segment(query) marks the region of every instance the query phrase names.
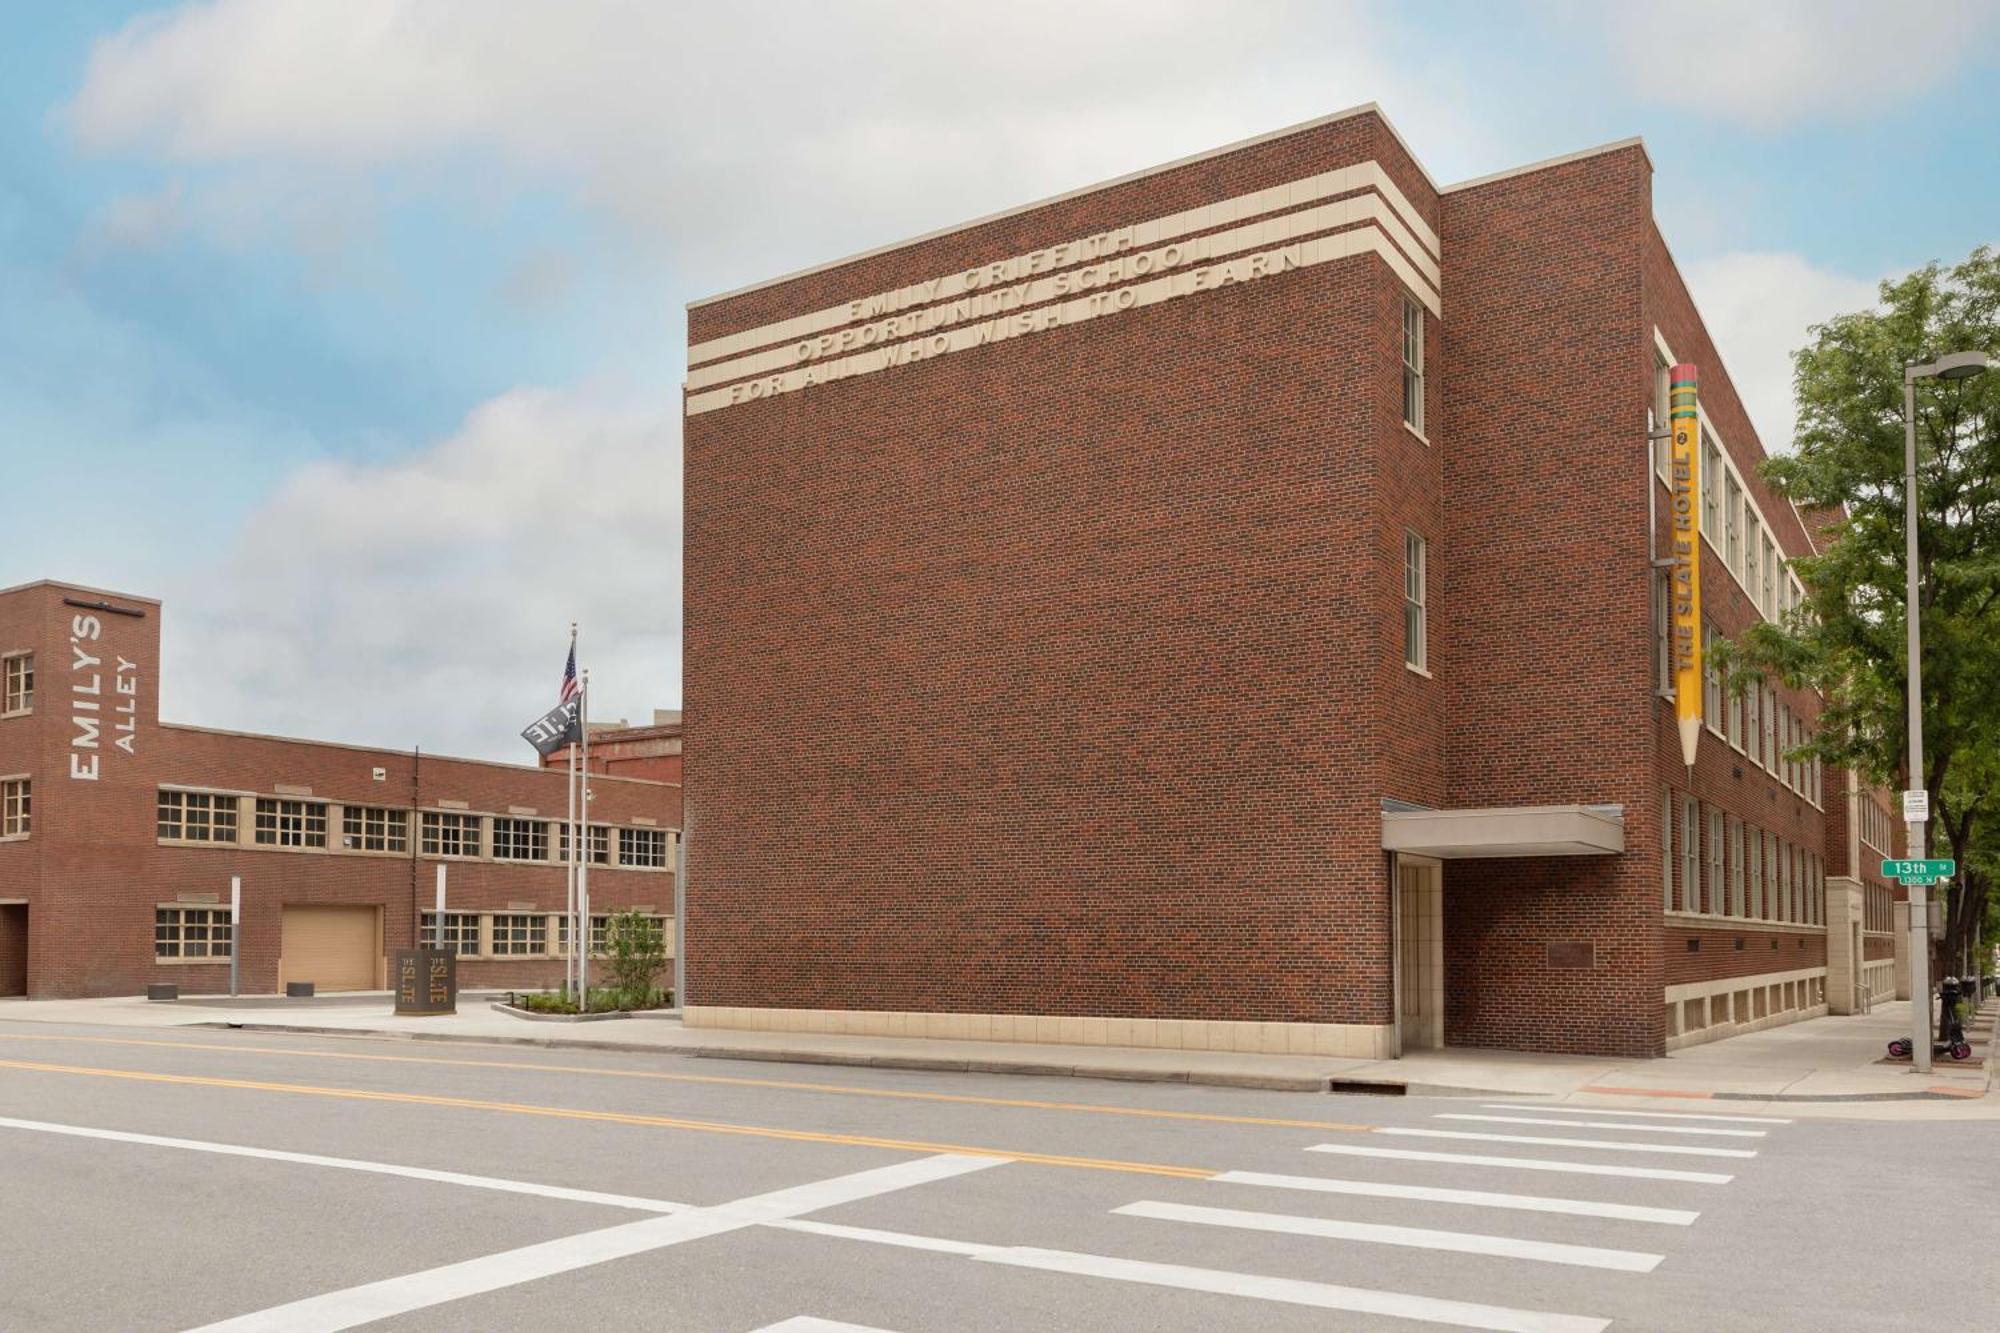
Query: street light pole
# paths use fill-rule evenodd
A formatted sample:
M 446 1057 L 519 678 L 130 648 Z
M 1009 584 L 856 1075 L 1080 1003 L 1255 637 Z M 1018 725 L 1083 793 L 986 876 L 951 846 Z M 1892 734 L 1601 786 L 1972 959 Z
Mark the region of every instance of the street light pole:
M 1913 362 L 1906 365 L 1904 390 L 1905 446 L 1906 593 L 1908 774 L 1909 791 L 1924 788 L 1923 729 L 1918 556 L 1917 454 L 1915 424 L 1915 384 L 1925 378 L 1960 380 L 1981 374 L 1989 362 L 1983 351 L 1949 353 L 1928 364 Z M 1908 890 L 1908 916 L 1912 1018 L 1912 1060 L 1917 1072 L 1931 1072 L 1932 1056 L 1929 962 L 1929 919 L 1927 886 L 1911 885 Z M 1926 818 L 1909 818 L 1906 805 L 1907 857 L 1916 861 L 1926 859 Z

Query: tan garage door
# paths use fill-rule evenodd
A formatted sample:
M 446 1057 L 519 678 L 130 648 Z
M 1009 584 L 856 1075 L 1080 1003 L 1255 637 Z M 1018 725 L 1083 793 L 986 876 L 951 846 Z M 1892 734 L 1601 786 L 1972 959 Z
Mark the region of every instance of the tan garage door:
M 312 982 L 318 991 L 374 990 L 380 958 L 377 907 L 285 906 L 282 913 L 281 964 L 282 982 Z

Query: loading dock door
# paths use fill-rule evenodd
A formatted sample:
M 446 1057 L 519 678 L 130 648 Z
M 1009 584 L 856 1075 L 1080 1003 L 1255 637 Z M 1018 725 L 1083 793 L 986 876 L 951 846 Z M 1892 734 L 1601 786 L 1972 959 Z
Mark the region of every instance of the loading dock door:
M 379 935 L 379 907 L 285 906 L 282 911 L 280 983 L 313 982 L 317 991 L 353 991 L 379 988 L 378 974 L 382 958 Z

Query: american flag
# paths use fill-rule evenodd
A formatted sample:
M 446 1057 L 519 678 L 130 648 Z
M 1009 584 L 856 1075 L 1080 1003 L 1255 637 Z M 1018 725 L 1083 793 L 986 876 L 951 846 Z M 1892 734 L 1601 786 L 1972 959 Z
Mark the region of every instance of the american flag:
M 569 652 L 564 672 L 559 699 L 559 703 L 566 703 L 578 693 L 579 687 L 576 668 L 575 644 L 573 639 Z

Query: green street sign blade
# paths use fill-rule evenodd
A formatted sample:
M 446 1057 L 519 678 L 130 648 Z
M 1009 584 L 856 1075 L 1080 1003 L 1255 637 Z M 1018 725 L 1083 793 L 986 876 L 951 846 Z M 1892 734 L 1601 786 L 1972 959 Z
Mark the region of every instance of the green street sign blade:
M 1885 877 L 1907 880 L 1916 877 L 1927 877 L 1934 880 L 1951 878 L 1956 872 L 1955 860 L 1949 859 L 1907 860 L 1885 860 L 1881 862 L 1881 874 Z
M 1941 883 L 1946 882 L 1936 877 L 1926 876 L 1912 876 L 1900 878 L 1898 882 L 1906 887 L 1932 887 Z

